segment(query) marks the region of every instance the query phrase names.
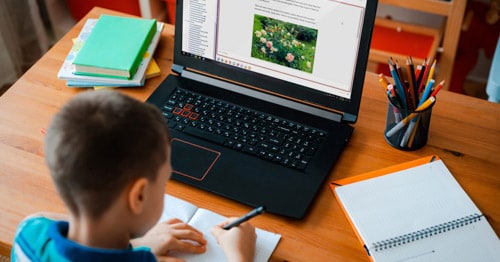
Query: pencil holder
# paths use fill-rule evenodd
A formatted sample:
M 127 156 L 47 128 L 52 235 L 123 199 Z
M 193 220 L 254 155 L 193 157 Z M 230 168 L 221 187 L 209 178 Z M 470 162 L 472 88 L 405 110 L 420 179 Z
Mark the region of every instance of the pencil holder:
M 430 106 L 420 111 L 410 111 L 402 109 L 389 101 L 387 111 L 385 133 L 384 135 L 387 142 L 392 146 L 398 149 L 408 151 L 417 150 L 424 146 L 427 142 L 431 116 L 432 114 L 432 109 L 435 103 L 434 100 Z

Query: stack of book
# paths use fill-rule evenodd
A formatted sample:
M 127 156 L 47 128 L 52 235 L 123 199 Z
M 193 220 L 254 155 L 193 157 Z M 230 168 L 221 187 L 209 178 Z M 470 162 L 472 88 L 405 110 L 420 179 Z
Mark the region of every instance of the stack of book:
M 88 19 L 77 38 L 73 40 L 73 46 L 60 69 L 57 78 L 65 80 L 70 87 L 106 87 L 129 86 L 143 86 L 146 78 L 158 75 L 160 70 L 152 56 L 158 44 L 164 24 L 153 19 L 132 18 L 106 15 L 102 15 L 99 19 Z

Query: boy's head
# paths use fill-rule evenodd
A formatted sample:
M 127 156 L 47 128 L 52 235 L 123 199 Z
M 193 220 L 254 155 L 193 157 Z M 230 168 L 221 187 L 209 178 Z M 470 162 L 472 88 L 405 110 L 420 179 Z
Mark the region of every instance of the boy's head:
M 69 101 L 54 117 L 47 131 L 45 143 L 45 155 L 48 166 L 59 193 L 73 215 L 79 216 L 83 213 L 94 218 L 99 218 L 128 186 L 138 179 L 145 178 L 149 181 L 155 181 L 159 170 L 169 159 L 167 147 L 169 142 L 168 128 L 164 119 L 158 109 L 149 104 L 141 102 L 115 91 L 102 90 L 84 92 L 79 94 Z

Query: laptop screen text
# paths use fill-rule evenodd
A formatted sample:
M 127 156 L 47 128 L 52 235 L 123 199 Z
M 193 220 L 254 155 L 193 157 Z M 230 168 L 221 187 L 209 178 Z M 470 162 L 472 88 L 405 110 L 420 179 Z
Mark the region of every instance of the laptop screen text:
M 182 54 L 205 60 L 211 60 L 240 69 L 258 73 L 347 99 L 351 98 L 353 84 L 364 16 L 366 0 L 331 1 L 327 0 L 301 1 L 293 0 L 194 0 L 183 2 L 183 31 Z

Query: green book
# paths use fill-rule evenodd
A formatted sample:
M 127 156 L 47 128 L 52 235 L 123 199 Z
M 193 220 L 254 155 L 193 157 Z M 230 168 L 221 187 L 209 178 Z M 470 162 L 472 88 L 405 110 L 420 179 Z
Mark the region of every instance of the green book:
M 80 75 L 87 75 L 113 77 L 129 79 L 133 77 L 146 51 L 148 46 L 156 32 L 156 20 L 150 19 L 133 18 L 105 15 L 101 15 L 98 21 L 75 58 L 73 62 L 75 69 L 75 74 Z

